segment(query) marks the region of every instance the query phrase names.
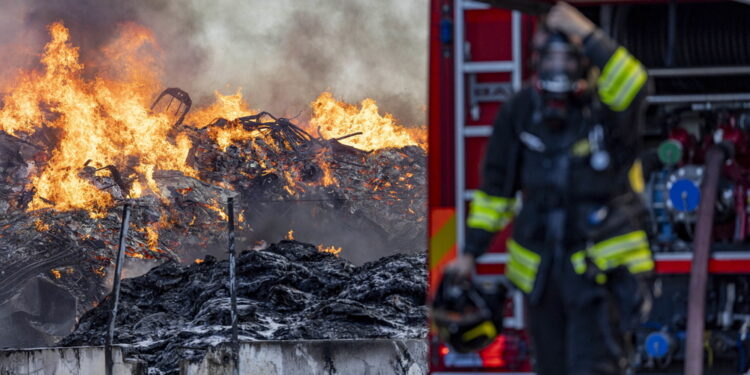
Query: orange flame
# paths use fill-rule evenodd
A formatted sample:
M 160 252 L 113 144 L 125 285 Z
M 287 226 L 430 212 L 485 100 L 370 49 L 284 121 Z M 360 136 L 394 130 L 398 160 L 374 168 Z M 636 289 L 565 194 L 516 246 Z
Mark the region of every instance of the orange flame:
M 61 272 L 59 270 L 55 269 L 50 269 L 51 273 L 53 274 L 56 279 L 60 279 L 61 277 Z
M 238 88 L 234 95 L 223 95 L 217 91 L 213 92 L 217 100 L 212 105 L 194 112 L 187 116 L 186 123 L 192 124 L 197 127 L 202 128 L 209 124 L 218 118 L 223 118 L 231 121 L 237 118 L 255 114 L 258 112 L 249 108 L 241 92 L 242 88 Z
M 204 259 L 198 258 L 194 260 L 195 265 L 196 264 L 200 264 L 204 262 Z
M 175 169 L 193 177 L 197 173 L 185 163 L 191 144 L 185 135 L 179 134 L 169 139 L 172 121 L 167 114 L 154 114 L 149 111 L 149 103 L 159 85 L 157 64 L 150 52 L 158 48 L 152 34 L 143 27 L 132 24 L 121 25 L 119 37 L 102 50 L 101 62 L 93 61 L 99 75 L 88 80 L 84 65 L 79 61 L 78 48 L 70 44 L 68 31 L 60 21 L 48 26 L 51 39 L 45 47 L 42 59 L 43 71 L 22 71 L 10 88 L 0 111 L 0 129 L 12 134 L 31 133 L 43 125 L 59 130 L 60 139 L 50 154 L 49 160 L 38 175 L 32 176 L 31 183 L 37 190 L 29 208 L 37 209 L 51 206 L 57 210 L 88 209 L 92 214 L 111 205 L 113 200 L 108 193 L 97 188 L 79 173 L 87 161 L 93 161 L 92 166 L 99 167 L 114 165 L 123 173 L 128 165 L 137 175 L 130 173 L 122 177 L 135 181 L 133 190 L 123 193 L 138 197 L 143 191 L 143 184 L 153 189 L 156 185 L 151 176 L 155 169 Z
M 340 253 L 341 253 L 343 249 L 342 247 L 338 247 L 332 246 L 325 247 L 321 244 L 317 245 L 317 250 L 320 252 L 324 252 L 332 254 L 338 257 Z
M 363 134 L 344 139 L 340 142 L 363 150 L 368 150 L 416 145 L 426 149 L 426 142 L 418 135 L 425 132 L 421 130 L 412 130 L 399 126 L 391 114 L 380 115 L 375 101 L 369 98 L 362 101 L 359 108 L 355 106 L 336 100 L 330 92 L 324 92 L 311 104 L 313 111 L 313 117 L 310 123 L 312 129 L 320 129 L 320 135 L 329 138 L 336 138 L 359 132 Z
M 40 232 L 48 231 L 50 228 L 50 226 L 42 221 L 41 219 L 36 219 L 34 223 L 36 229 Z
M 286 236 L 286 239 L 289 240 L 294 240 L 294 232 L 293 230 L 289 230 L 289 231 Z

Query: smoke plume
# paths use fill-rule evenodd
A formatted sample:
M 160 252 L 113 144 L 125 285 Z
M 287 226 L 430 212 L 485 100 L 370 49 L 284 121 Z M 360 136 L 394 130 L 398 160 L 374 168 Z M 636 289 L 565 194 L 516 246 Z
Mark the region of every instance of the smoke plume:
M 164 85 L 181 87 L 190 93 L 198 104 L 211 101 L 215 90 L 229 94 L 241 86 L 252 107 L 285 116 L 309 115 L 309 104 L 323 90 L 330 90 L 339 98 L 353 103 L 370 96 L 380 104 L 381 110 L 392 113 L 404 124 L 413 125 L 425 123 L 428 14 L 427 0 L 340 1 L 258 0 L 233 1 L 190 0 L 186 1 L 148 0 L 123 1 L 111 0 L 2 0 L 0 19 L 0 53 L 5 57 L 0 72 L 0 88 L 20 69 L 34 65 L 47 38 L 45 25 L 61 19 L 70 30 L 73 42 L 78 45 L 84 62 L 93 57 L 94 52 L 109 41 L 121 22 L 136 22 L 153 30 L 164 53 Z

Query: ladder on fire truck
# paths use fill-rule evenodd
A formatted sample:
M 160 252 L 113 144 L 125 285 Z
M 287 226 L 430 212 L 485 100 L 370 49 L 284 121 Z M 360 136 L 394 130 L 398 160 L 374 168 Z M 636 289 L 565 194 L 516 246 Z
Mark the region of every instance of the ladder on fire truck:
M 522 81 L 522 63 L 521 12 L 512 11 L 511 20 L 511 36 L 512 59 L 505 61 L 468 61 L 470 46 L 465 33 L 465 14 L 466 10 L 483 11 L 491 9 L 488 4 L 467 0 L 456 0 L 454 7 L 454 26 L 455 121 L 455 186 L 456 218 L 456 241 L 459 253 L 464 249 L 465 237 L 466 203 L 472 199 L 475 190 L 468 190 L 466 186 L 466 142 L 469 137 L 490 137 L 492 130 L 492 124 L 467 126 L 467 115 L 478 118 L 478 103 L 483 102 L 503 102 L 511 94 L 521 89 Z M 522 294 L 515 291 L 513 300 L 514 312 L 513 317 L 506 320 L 505 326 L 518 329 L 523 328 Z M 477 83 L 476 75 L 484 73 L 510 73 L 510 82 Z M 478 258 L 478 264 L 506 264 L 507 254 L 490 253 Z M 471 107 L 467 114 L 467 83 L 469 90 L 468 94 Z

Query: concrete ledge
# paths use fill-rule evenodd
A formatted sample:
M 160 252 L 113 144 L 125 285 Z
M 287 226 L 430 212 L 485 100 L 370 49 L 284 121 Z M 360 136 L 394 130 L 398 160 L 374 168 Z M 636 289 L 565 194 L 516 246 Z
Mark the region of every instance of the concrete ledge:
M 427 344 L 425 340 L 310 340 L 306 341 L 262 341 L 242 343 L 240 349 L 240 373 L 251 375 L 321 374 L 418 375 L 427 374 Z M 104 347 L 73 347 L 62 348 L 10 349 L 0 350 L 0 375 L 99 375 L 104 373 Z M 198 363 L 183 362 L 180 367 L 180 375 L 208 375 L 231 374 L 233 369 L 229 345 L 220 345 L 209 350 L 203 360 Z M 127 358 L 123 361 L 121 348 L 115 348 L 113 354 L 115 362 L 115 375 L 141 375 L 147 373 L 145 363 Z
M 427 373 L 427 345 L 425 340 L 311 340 L 309 341 L 263 341 L 243 343 L 240 348 L 240 373 L 253 375 L 318 374 L 419 375 Z M 229 346 L 220 346 L 210 351 L 201 363 L 183 363 L 180 374 L 199 375 L 231 374 L 233 369 Z
M 0 349 L 0 375 L 104 375 L 105 361 L 105 352 L 103 347 L 69 347 L 65 348 Z M 147 373 L 145 363 L 136 360 L 128 359 L 123 360 L 121 348 L 113 347 L 114 375 L 139 375 Z

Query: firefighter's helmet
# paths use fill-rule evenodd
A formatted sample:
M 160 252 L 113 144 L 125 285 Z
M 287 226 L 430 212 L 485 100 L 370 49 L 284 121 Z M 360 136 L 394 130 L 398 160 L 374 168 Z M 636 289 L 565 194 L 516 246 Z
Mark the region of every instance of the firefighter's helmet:
M 481 284 L 471 279 L 461 277 L 449 272 L 444 274 L 433 300 L 432 307 L 432 319 L 437 329 L 438 336 L 454 350 L 461 353 L 465 353 L 479 350 L 490 344 L 501 331 L 503 324 L 503 309 L 507 289 L 502 283 Z

